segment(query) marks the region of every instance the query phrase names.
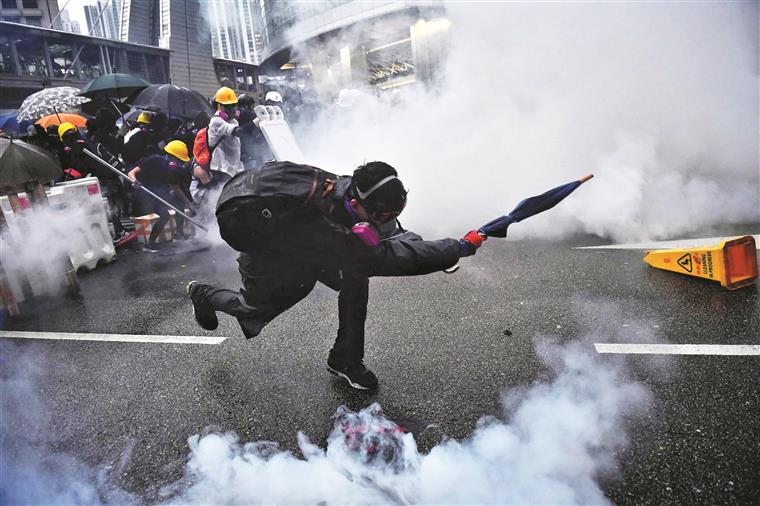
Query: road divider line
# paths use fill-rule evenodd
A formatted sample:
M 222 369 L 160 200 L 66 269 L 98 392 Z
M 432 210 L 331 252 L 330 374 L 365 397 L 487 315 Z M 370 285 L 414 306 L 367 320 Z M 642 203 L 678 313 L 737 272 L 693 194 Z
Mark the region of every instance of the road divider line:
M 678 355 L 722 355 L 737 356 L 760 355 L 760 345 L 733 345 L 711 344 L 645 344 L 623 343 L 594 343 L 595 350 L 601 354 L 655 354 Z
M 691 239 L 644 242 L 636 243 L 618 244 L 595 246 L 577 247 L 573 249 L 623 249 L 642 250 L 665 249 L 680 249 L 705 246 L 705 245 L 716 244 L 728 239 L 734 238 L 739 236 L 728 236 L 726 237 L 718 237 Z M 753 235 L 758 249 L 760 251 L 760 235 Z
M 14 331 L 0 331 L 0 338 L 27 339 L 60 340 L 95 341 L 114 342 L 164 343 L 173 344 L 193 344 L 216 345 L 225 341 L 228 337 L 208 336 L 186 336 L 164 335 L 119 334 L 87 333 L 45 332 Z

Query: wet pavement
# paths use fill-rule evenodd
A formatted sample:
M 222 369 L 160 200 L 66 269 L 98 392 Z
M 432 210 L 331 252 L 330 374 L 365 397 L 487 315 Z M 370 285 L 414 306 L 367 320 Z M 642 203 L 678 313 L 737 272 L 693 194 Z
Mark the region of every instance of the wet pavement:
M 118 485 L 150 502 L 157 500 L 161 485 L 180 478 L 188 457 L 187 437 L 210 430 L 235 431 L 242 441 L 269 440 L 297 453 L 296 433 L 300 431 L 324 445 L 336 407 L 343 404 L 357 411 L 377 400 L 388 416 L 416 433 L 420 450 L 427 451 L 443 437 L 466 439 L 484 415 L 505 416 L 500 399 L 506 390 L 551 380 L 552 372 L 537 358 L 535 340 L 562 343 L 578 342 L 594 354 L 592 342 L 648 342 L 708 344 L 760 344 L 760 299 L 757 286 L 730 292 L 713 283 L 648 268 L 642 261 L 643 251 L 573 249 L 599 240 L 579 239 L 566 243 L 491 241 L 456 273 L 407 278 L 378 278 L 371 280 L 365 363 L 379 376 L 381 388 L 374 394 L 356 393 L 325 371 L 325 361 L 337 328 L 337 294 L 321 285 L 305 300 L 270 324 L 259 337 L 246 341 L 233 318 L 222 316 L 215 334 L 196 326 L 184 288 L 191 279 L 238 287 L 235 254 L 225 246 L 184 255 L 162 256 L 128 252 L 109 265 L 81 275 L 82 297 L 38 300 L 22 305 L 23 315 L 5 322 L 5 330 L 229 336 L 221 345 L 135 343 L 2 339 L 4 379 L 16 373 L 8 361 L 23 360 L 35 365 L 24 373 L 36 402 L 31 402 L 23 425 L 6 412 L 4 429 L 36 440 L 46 433 L 44 444 L 95 467 L 118 468 Z M 630 445 L 618 455 L 619 472 L 601 477 L 604 492 L 615 504 L 760 503 L 760 356 L 637 356 L 626 358 L 628 373 L 654 392 L 647 409 L 625 419 Z

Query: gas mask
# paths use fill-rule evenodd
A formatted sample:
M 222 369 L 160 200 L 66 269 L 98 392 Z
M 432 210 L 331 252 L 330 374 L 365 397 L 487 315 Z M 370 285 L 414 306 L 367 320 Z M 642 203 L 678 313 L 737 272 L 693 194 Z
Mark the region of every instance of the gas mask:
M 229 108 L 225 106 L 222 106 L 219 111 L 219 116 L 226 121 L 233 117 L 236 119 L 240 117 L 240 111 L 236 108 Z

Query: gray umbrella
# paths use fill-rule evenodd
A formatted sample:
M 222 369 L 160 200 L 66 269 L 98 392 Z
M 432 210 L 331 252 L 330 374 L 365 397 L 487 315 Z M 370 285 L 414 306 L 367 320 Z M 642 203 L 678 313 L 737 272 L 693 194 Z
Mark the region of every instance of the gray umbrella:
M 80 90 L 74 87 L 56 87 L 44 89 L 29 96 L 24 100 L 19 110 L 17 118 L 19 122 L 26 120 L 35 121 L 45 116 L 70 110 L 82 104 L 90 101 L 90 99 L 85 97 L 79 96 Z
M 58 162 L 47 152 L 41 148 L 22 141 L 4 138 L 0 138 L 0 184 L 21 184 L 29 182 L 45 182 L 62 175 L 62 171 Z

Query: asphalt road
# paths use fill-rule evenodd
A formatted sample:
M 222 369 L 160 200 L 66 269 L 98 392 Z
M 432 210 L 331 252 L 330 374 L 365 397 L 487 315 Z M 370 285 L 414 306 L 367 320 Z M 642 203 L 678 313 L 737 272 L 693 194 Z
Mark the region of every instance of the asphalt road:
M 730 292 L 712 283 L 647 268 L 641 251 L 572 249 L 596 240 L 584 237 L 567 243 L 490 241 L 454 275 L 372 279 L 365 363 L 379 376 L 381 387 L 375 394 L 356 393 L 325 371 L 325 363 L 337 326 L 337 294 L 320 285 L 308 298 L 270 324 L 258 338 L 246 341 L 233 318 L 222 316 L 217 334 L 231 337 L 219 345 L 167 344 L 1 339 L 3 394 L 12 401 L 3 414 L 3 432 L 22 453 L 26 444 L 68 456 L 96 469 L 106 469 L 114 483 L 148 503 L 160 500 L 160 487 L 181 477 L 189 453 L 187 437 L 210 430 L 235 431 L 242 441 L 269 440 L 297 453 L 296 433 L 301 431 L 323 446 L 331 426 L 330 418 L 341 403 L 356 411 L 377 400 L 388 416 L 416 433 L 420 450 L 427 451 L 444 436 L 461 440 L 469 437 L 483 415 L 506 416 L 501 403 L 503 391 L 552 380 L 553 373 L 536 355 L 537 338 L 560 345 L 575 342 L 602 361 L 619 358 L 595 355 L 592 342 L 651 342 L 703 344 L 760 344 L 760 299 L 757 286 Z M 637 356 L 626 358 L 628 375 L 650 388 L 653 395 L 645 408 L 626 416 L 624 427 L 630 444 L 616 455 L 620 471 L 599 477 L 606 497 L 618 504 L 760 503 L 760 356 Z M 190 278 L 238 287 L 233 251 L 222 247 L 168 258 L 134 252 L 121 254 L 115 263 L 81 275 L 82 297 L 36 300 L 22 305 L 23 315 L 4 322 L 5 330 L 188 335 L 211 335 L 196 326 L 184 288 Z

